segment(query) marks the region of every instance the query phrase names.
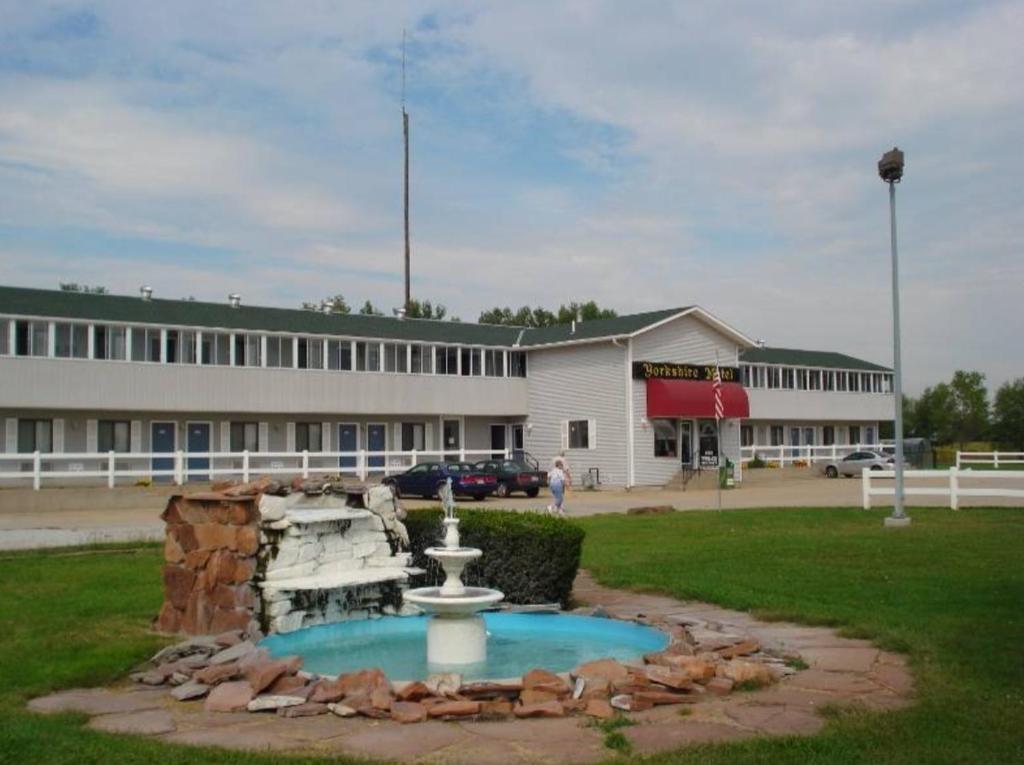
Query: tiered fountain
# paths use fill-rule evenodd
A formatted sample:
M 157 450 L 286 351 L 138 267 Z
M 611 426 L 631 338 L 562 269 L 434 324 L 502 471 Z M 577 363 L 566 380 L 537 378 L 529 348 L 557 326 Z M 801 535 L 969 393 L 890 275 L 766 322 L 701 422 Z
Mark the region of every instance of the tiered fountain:
M 504 593 L 490 588 L 466 587 L 460 577 L 467 564 L 482 555 L 481 549 L 461 547 L 458 529 L 459 519 L 454 515 L 455 505 L 451 489 L 451 478 L 441 490 L 442 505 L 445 511 L 443 522 L 445 530 L 443 547 L 430 547 L 424 551 L 427 556 L 439 562 L 446 576 L 444 583 L 439 587 L 425 587 L 406 591 L 403 596 L 406 603 L 412 603 L 431 615 L 427 628 L 427 661 L 432 672 L 485 663 L 487 656 L 487 637 L 484 619 L 477 613 L 504 599 Z

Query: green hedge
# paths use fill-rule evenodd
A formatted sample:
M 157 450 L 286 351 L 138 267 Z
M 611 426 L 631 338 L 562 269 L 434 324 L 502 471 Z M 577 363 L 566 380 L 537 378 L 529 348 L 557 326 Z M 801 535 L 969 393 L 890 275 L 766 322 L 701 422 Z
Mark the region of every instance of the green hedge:
M 465 569 L 463 580 L 466 585 L 494 588 L 504 592 L 507 602 L 522 604 L 558 603 L 567 608 L 579 563 L 584 531 L 567 520 L 536 513 L 490 510 L 460 510 L 457 514 L 460 519 L 459 531 L 462 545 L 481 549 L 483 555 Z M 443 513 L 439 510 L 410 511 L 404 522 L 409 533 L 415 565 L 427 570 L 424 586 L 439 585 L 444 578 L 438 564 L 424 555 L 425 548 L 441 545 Z

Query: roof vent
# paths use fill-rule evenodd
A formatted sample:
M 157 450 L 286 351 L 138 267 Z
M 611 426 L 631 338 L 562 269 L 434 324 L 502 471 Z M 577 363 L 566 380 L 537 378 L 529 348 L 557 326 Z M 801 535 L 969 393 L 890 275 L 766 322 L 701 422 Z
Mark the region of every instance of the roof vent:
M 756 338 L 755 343 L 758 348 L 765 348 L 766 346 L 766 342 L 761 339 L 757 339 Z
M 144 301 L 150 301 L 152 297 L 153 288 L 149 286 L 142 286 L 139 291 L 141 296 Z
M 241 295 L 236 293 L 231 293 L 228 297 L 230 304 L 232 308 L 239 308 L 241 304 Z
M 576 327 L 577 321 L 574 317 L 571 322 L 570 334 L 575 336 L 576 331 Z
M 406 307 L 401 307 L 393 309 L 393 314 L 400 320 L 404 320 L 406 317 Z

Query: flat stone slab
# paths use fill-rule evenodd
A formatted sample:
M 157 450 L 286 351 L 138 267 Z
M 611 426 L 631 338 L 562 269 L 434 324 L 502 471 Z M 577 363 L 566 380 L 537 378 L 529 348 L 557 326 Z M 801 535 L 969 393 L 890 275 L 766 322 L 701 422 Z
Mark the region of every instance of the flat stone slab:
M 537 719 L 430 721 L 406 725 L 388 719 L 342 718 L 332 714 L 288 719 L 266 712 L 204 713 L 203 700 L 174 702 L 167 688 L 73 689 L 32 700 L 28 708 L 40 713 L 81 712 L 90 715 L 92 729 L 147 736 L 159 741 L 242 750 L 351 755 L 372 759 L 443 765 L 536 765 L 544 763 L 599 763 L 616 757 L 603 743 L 603 734 L 584 717 Z M 758 622 L 749 615 L 700 603 L 688 603 L 661 596 L 616 591 L 599 586 L 584 572 L 579 572 L 574 596 L 619 618 L 638 618 L 668 628 L 675 624 L 687 625 L 699 638 L 712 642 L 728 634 L 755 637 L 764 648 L 796 652 L 811 668 L 798 671 L 767 688 L 720 697 L 708 694 L 680 716 L 678 706 L 661 706 L 629 716 L 637 724 L 621 729 L 637 754 L 648 755 L 691 745 L 769 735 L 813 735 L 827 725 L 819 710 L 826 705 L 847 704 L 875 710 L 899 709 L 912 702 L 913 682 L 904 656 L 881 651 L 866 641 L 843 638 L 828 628 Z M 405 577 L 402 569 L 372 568 L 343 572 L 336 578 L 315 577 L 266 583 L 274 589 L 321 589 Z
M 285 514 L 285 518 L 295 525 L 305 525 L 338 521 L 366 519 L 372 515 L 368 510 L 334 508 L 328 509 L 288 509 Z
M 384 567 L 368 567 L 359 569 L 340 571 L 333 573 L 287 579 L 262 581 L 259 585 L 265 592 L 279 591 L 288 592 L 310 590 L 325 590 L 338 589 L 395 580 L 404 581 L 408 579 L 409 575 L 404 568 Z

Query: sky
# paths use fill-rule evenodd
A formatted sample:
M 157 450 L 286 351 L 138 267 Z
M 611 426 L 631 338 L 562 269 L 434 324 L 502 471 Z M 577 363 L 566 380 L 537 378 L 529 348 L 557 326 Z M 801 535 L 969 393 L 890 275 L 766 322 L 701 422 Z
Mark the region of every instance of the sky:
M 760 2 L 388 2 L 132 1 L 127 2 L 0 2 L 0 283 L 50 288 L 73 280 L 132 295 L 148 283 L 156 296 L 221 301 L 237 291 L 246 303 L 291 307 L 339 293 L 357 305 L 368 299 L 387 310 L 402 303 L 402 34 L 407 30 L 405 102 L 411 121 L 412 296 L 444 304 L 465 321 L 494 305 L 547 305 L 592 299 L 621 313 L 697 304 L 767 345 L 840 351 L 885 364 L 892 360 L 888 195 L 875 163 L 894 144 L 906 151 L 906 178 L 897 188 L 905 386 L 912 395 L 963 368 L 985 372 L 991 387 L 1023 374 L 1024 199 L 1024 3 L 887 0 Z

